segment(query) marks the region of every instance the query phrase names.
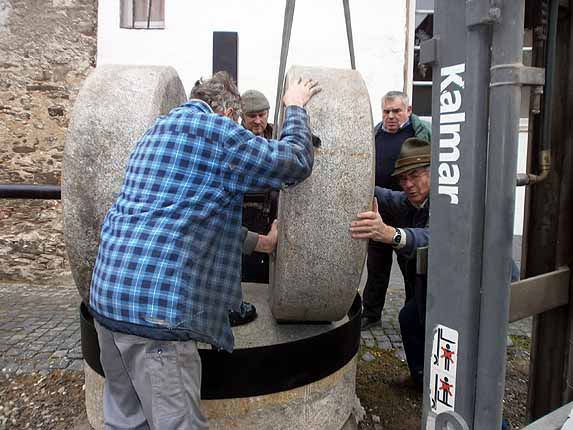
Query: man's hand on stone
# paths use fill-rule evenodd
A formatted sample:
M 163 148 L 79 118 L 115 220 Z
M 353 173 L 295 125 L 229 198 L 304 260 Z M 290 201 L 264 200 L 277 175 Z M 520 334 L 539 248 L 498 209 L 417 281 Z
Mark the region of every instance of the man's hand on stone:
M 309 79 L 303 81 L 301 77 L 297 82 L 290 85 L 283 97 L 283 103 L 287 106 L 297 106 L 304 107 L 309 100 L 316 94 L 320 92 L 321 88 L 316 81 Z
M 257 243 L 255 247 L 255 251 L 260 252 L 271 254 L 275 250 L 277 243 L 278 239 L 278 235 L 277 220 L 272 223 L 269 233 L 266 235 L 259 234 L 258 238 Z
M 369 239 L 386 243 L 391 243 L 396 229 L 385 224 L 378 210 L 377 198 L 374 198 L 372 211 L 363 212 L 358 214 L 356 220 L 351 222 L 350 232 L 352 238 L 361 239 Z

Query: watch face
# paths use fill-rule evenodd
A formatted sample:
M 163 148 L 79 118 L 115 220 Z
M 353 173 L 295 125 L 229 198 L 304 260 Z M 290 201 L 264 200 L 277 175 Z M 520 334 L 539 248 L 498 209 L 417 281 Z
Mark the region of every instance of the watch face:
M 396 229 L 396 231 L 392 239 L 393 246 L 394 245 L 399 245 L 401 241 L 401 234 L 400 230 Z

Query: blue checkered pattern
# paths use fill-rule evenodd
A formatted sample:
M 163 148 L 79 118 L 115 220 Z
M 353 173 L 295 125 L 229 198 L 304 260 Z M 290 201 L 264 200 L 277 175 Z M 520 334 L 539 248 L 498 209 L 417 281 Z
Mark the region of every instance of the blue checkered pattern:
M 138 142 L 129 159 L 123 184 L 118 198 L 107 214 L 102 228 L 100 246 L 92 278 L 90 305 L 97 315 L 110 320 L 146 327 L 190 332 L 197 339 L 229 351 L 233 350 L 234 340 L 228 321 L 228 309 L 237 309 L 242 299 L 240 284 L 241 239 L 240 234 L 243 194 L 282 187 L 286 183 L 297 183 L 310 175 L 313 162 L 313 153 L 306 111 L 298 107 L 289 107 L 286 113 L 281 140 L 267 140 L 257 137 L 228 118 L 213 113 L 208 105 L 198 100 L 191 100 L 157 120 Z

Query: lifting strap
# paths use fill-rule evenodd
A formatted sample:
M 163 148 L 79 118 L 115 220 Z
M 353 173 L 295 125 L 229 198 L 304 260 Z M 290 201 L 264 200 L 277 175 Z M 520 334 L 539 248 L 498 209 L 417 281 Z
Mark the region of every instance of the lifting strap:
M 279 112 L 280 104 L 284 86 L 284 80 L 286 64 L 288 53 L 296 0 L 286 0 L 283 29 L 278 79 L 274 116 L 273 138 L 277 139 Z M 355 60 L 351 22 L 349 0 L 343 0 L 344 13 L 348 44 L 350 57 L 351 69 L 355 70 Z
M 351 66 L 351 70 L 356 70 L 355 63 L 355 58 L 353 42 L 353 37 L 351 23 L 350 13 L 349 0 L 343 0 L 343 4 L 344 10 L 345 20 L 347 36 L 349 51 Z

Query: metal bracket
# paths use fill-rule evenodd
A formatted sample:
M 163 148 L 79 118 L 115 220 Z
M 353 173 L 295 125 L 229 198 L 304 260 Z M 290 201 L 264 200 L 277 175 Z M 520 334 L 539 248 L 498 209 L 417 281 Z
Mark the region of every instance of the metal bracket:
M 521 63 L 515 63 L 513 64 L 502 64 L 491 68 L 490 88 L 491 87 L 506 85 L 525 85 L 540 86 L 545 84 L 545 69 L 541 68 L 525 66 Z
M 420 47 L 420 58 L 419 62 L 422 64 L 430 64 L 436 62 L 438 57 L 438 47 L 439 37 L 435 36 L 432 38 L 421 42 Z
M 509 323 L 556 308 L 565 305 L 569 302 L 570 276 L 570 268 L 566 267 L 561 267 L 554 271 L 512 283 L 511 288 L 511 294 L 509 318 Z
M 469 430 L 469 426 L 465 421 L 463 417 L 454 411 L 446 411 L 448 412 L 443 412 L 437 415 L 435 423 L 435 430 Z
M 498 7 L 494 7 L 487 2 L 476 0 L 471 0 L 466 3 L 466 26 L 471 27 L 481 25 L 489 25 L 500 21 L 501 11 Z
M 428 272 L 428 246 L 420 247 L 416 248 L 416 274 L 421 275 L 426 275 Z

